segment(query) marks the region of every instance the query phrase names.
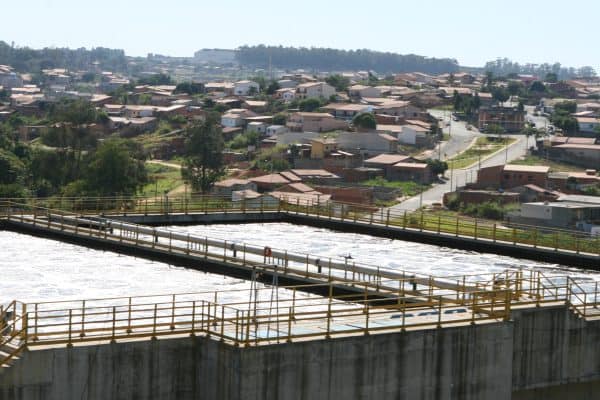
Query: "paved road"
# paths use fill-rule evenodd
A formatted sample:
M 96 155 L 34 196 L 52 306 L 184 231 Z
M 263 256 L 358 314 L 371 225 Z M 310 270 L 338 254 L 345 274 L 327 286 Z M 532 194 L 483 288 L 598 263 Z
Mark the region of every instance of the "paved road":
M 482 135 L 475 129 L 471 130 L 467 130 L 465 121 L 452 121 L 450 117 L 452 112 L 448 111 L 434 110 L 428 110 L 428 112 L 437 119 L 442 118 L 443 120 L 438 122 L 444 127 L 444 133 L 450 133 L 450 139 L 446 142 L 442 143 L 441 148 L 436 147 L 432 155 L 435 159 L 439 155 L 442 160 L 450 158 L 466 150 L 475 138 Z M 451 124 L 446 127 L 447 123 Z
M 441 202 L 443 195 L 447 192 L 453 191 L 467 183 L 474 182 L 477 177 L 478 164 L 470 168 L 451 170 L 446 172 L 446 180 L 442 183 L 436 184 L 430 189 L 417 196 L 408 199 L 390 208 L 393 212 L 414 211 L 424 205 Z M 497 153 L 481 162 L 481 167 L 486 167 L 504 164 L 526 155 L 527 151 L 527 138 L 522 135 L 512 135 L 510 136 L 518 140 L 502 151 Z M 452 121 L 452 136 L 456 135 L 455 142 L 449 141 L 446 150 L 443 146 L 441 151 L 447 153 L 448 158 L 464 150 L 475 137 L 483 135 L 474 130 L 467 131 L 465 123 L 461 122 Z M 534 107 L 526 107 L 528 121 L 535 123 L 537 128 L 544 128 L 549 125 L 547 118 L 533 115 Z M 437 118 L 444 117 L 444 111 L 434 110 L 428 111 Z M 532 139 L 528 139 L 530 147 Z M 450 117 L 450 112 L 445 113 Z M 448 121 L 447 117 L 444 121 Z

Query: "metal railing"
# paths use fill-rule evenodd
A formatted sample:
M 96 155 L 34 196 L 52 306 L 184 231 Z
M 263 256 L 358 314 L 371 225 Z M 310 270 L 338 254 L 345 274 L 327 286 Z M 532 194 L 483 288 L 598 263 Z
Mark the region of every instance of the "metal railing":
M 11 316 L 3 326 L 1 347 L 10 343 L 16 349 L 14 353 L 0 360 L 0 365 L 5 365 L 26 347 L 92 342 L 158 338 L 159 336 L 206 335 L 236 346 L 251 346 L 292 341 L 302 339 L 321 339 L 344 335 L 360 335 L 386 331 L 402 331 L 408 328 L 440 328 L 446 325 L 506 320 L 510 319 L 511 293 L 507 290 L 469 292 L 467 307 L 448 304 L 441 295 L 417 301 L 413 298 L 397 297 L 385 303 L 380 299 L 369 299 L 359 302 L 348 302 L 346 296 L 334 296 L 332 284 L 320 285 L 330 293 L 327 297 L 312 295 L 296 296 L 296 290 L 306 291 L 307 286 L 276 287 L 280 294 L 273 300 L 273 288 L 247 289 L 242 290 L 70 301 L 44 302 L 24 304 L 16 302 L 10 303 Z
M 110 197 L 26 199 L 0 199 L 0 216 L 6 214 L 9 204 L 24 204 L 29 207 L 42 207 L 77 213 L 81 215 L 97 215 L 150 214 L 232 212 L 244 213 L 261 212 L 275 212 L 338 220 L 360 224 L 376 225 L 464 238 L 531 248 L 540 248 L 572 253 L 593 255 L 600 257 L 600 236 L 580 231 L 516 224 L 508 225 L 491 221 L 461 216 L 447 216 L 420 211 L 411 213 L 380 209 L 375 211 L 366 205 L 335 202 L 321 203 L 303 201 L 292 196 L 287 201 L 245 200 L 234 202 L 224 197 L 192 195 L 153 198 L 133 197 Z

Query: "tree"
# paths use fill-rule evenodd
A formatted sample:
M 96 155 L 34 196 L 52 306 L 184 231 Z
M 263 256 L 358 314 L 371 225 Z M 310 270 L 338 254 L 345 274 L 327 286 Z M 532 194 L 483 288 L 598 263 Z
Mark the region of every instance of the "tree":
M 341 92 L 346 91 L 348 87 L 350 84 L 350 80 L 347 78 L 343 76 L 338 74 L 334 74 L 329 76 L 325 78 L 325 82 L 330 85 L 334 87 L 336 91 Z
M 283 113 L 278 113 L 273 116 L 272 123 L 275 125 L 285 125 L 287 121 L 287 115 Z
M 319 99 L 313 98 L 309 98 L 303 100 L 299 102 L 299 107 L 300 111 L 305 112 L 312 112 L 316 110 L 321 107 L 321 103 Z
M 548 72 L 550 73 L 547 73 L 544 79 L 545 82 L 550 83 L 554 83 L 558 82 L 558 77 L 557 73 L 553 72 Z
M 156 74 L 146 77 L 141 78 L 137 81 L 139 85 L 150 85 L 154 86 L 161 85 L 174 85 L 175 83 L 170 76 L 162 73 Z
M 502 103 L 506 102 L 509 98 L 510 97 L 508 92 L 505 88 L 499 87 L 494 87 L 492 90 L 492 97 L 497 101 L 501 103 Z
M 441 174 L 443 175 L 448 168 L 448 166 L 447 162 L 436 159 L 427 159 L 427 163 L 430 167 L 432 173 L 436 176 Z
M 204 86 L 202 83 L 192 82 L 184 82 L 177 84 L 177 85 L 174 91 L 175 94 L 184 93 L 188 94 L 189 95 L 194 95 L 204 93 Z
M 280 90 L 280 86 L 278 82 L 274 80 L 272 80 L 268 85 L 266 89 L 266 94 L 269 95 L 273 95 L 279 88 Z
M 546 91 L 546 88 L 544 84 L 540 81 L 533 81 L 529 89 L 531 92 L 535 92 L 542 93 Z
M 224 172 L 223 157 L 223 142 L 221 129 L 218 126 L 214 117 L 209 116 L 206 120 L 196 123 L 186 130 L 185 159 L 182 171 L 182 177 L 190 183 L 194 189 L 204 193 L 208 192 L 213 185 Z
M 74 185 L 85 189 L 88 193 L 104 196 L 109 196 L 124 195 L 129 196 L 134 195 L 141 186 L 147 182 L 147 174 L 142 156 L 142 151 L 141 146 L 131 141 L 120 139 L 110 139 L 103 142 L 91 156 L 88 163 L 84 176 L 83 182 L 75 181 L 73 182 L 81 182 Z
M 361 113 L 354 117 L 352 122 L 355 127 L 359 129 L 372 130 L 376 129 L 377 122 L 374 115 L 371 113 Z

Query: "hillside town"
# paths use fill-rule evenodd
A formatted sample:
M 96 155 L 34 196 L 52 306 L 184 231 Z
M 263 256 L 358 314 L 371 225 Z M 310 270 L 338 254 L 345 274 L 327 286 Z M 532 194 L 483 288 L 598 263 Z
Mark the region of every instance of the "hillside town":
M 434 75 L 421 72 L 380 75 L 373 71 L 343 71 L 308 73 L 304 71 L 253 71 L 244 79 L 186 80 L 158 61 L 147 71 L 136 77 L 95 67 L 84 71 L 50 67 L 35 75 L 17 70 L 9 65 L 0 65 L 0 123 L 15 132 L 15 140 L 45 151 L 63 146 L 55 138 L 67 129 L 76 129 L 79 135 L 100 142 L 117 136 L 137 143 L 150 170 L 145 193 L 160 196 L 179 193 L 191 183 L 177 175 L 186 156 L 187 128 L 206 120 L 215 121 L 222 143 L 222 171 L 207 187 L 211 193 L 250 204 L 275 199 L 296 204 L 324 204 L 331 200 L 370 208 L 387 207 L 402 211 L 446 208 L 476 216 L 484 216 L 543 225 L 549 222 L 531 209 L 572 210 L 570 218 L 550 220 L 554 226 L 591 231 L 600 223 L 600 170 L 600 78 L 592 76 L 559 80 L 556 74 L 495 76 L 489 72 L 457 72 Z M 49 116 L 59 106 L 93 108 L 96 118 L 80 123 Z M 199 52 L 196 57 L 210 69 L 223 53 Z M 58 187 L 32 195 L 67 195 Z M 499 209 L 489 215 L 481 214 L 480 208 L 492 204 Z

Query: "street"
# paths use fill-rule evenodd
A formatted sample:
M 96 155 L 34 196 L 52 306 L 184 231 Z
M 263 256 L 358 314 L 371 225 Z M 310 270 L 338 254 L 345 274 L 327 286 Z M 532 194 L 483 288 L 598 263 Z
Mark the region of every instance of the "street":
M 446 171 L 444 182 L 436 184 L 428 190 L 391 207 L 392 212 L 414 211 L 425 205 L 429 205 L 433 203 L 441 203 L 444 194 L 476 180 L 479 163 L 468 168 L 451 170 Z M 474 130 L 470 132 L 463 121 L 452 121 L 452 127 L 451 140 L 441 147 L 442 156 L 445 152 L 448 156 L 441 159 L 449 158 L 465 150 L 474 138 L 483 135 Z M 481 167 L 486 167 L 504 164 L 527 154 L 527 138 L 523 135 L 507 135 L 517 141 L 481 161 Z M 527 107 L 527 119 L 535 123 L 538 128 L 546 126 L 548 122 L 546 118 L 541 116 L 533 116 L 533 107 Z M 431 114 L 437 118 L 444 117 L 444 111 L 430 110 Z M 447 115 L 452 115 L 448 110 Z

